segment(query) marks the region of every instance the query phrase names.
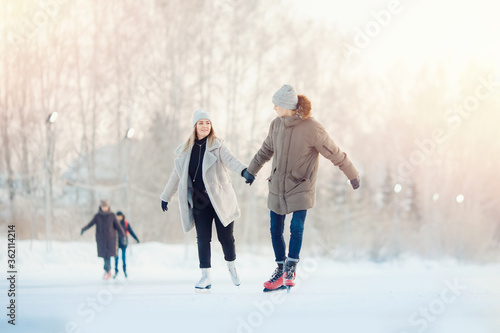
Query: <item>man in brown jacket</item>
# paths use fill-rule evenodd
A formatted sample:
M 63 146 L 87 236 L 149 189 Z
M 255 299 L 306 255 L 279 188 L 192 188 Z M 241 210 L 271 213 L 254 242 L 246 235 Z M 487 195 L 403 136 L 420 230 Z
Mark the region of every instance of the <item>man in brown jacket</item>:
M 275 290 L 295 285 L 295 270 L 299 257 L 305 220 L 307 209 L 314 207 L 319 154 L 330 160 L 343 171 L 354 189 L 359 188 L 360 177 L 358 172 L 345 153 L 336 145 L 322 126 L 310 116 L 311 110 L 311 103 L 305 96 L 297 94 L 292 86 L 286 84 L 273 95 L 274 109 L 279 116 L 271 123 L 268 135 L 247 169 L 242 172 L 248 183 L 252 183 L 255 176 L 267 161 L 273 158 L 271 175 L 267 178 L 269 187 L 268 207 L 271 211 L 271 238 L 278 266 L 274 272 L 270 280 L 264 283 L 265 291 Z M 283 235 L 285 218 L 288 213 L 293 213 L 290 227 L 291 235 L 289 245 L 288 259 L 285 254 L 286 249 Z

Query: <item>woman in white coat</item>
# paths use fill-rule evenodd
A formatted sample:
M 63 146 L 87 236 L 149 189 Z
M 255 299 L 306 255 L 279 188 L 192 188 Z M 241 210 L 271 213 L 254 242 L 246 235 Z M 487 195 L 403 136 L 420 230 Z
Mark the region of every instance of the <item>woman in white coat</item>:
M 189 232 L 194 226 L 197 233 L 198 255 L 203 278 L 194 286 L 199 289 L 211 289 L 210 271 L 211 263 L 211 249 L 212 223 L 215 219 L 216 230 L 233 283 L 237 286 L 241 283 L 234 264 L 236 257 L 233 230 L 233 221 L 240 217 L 240 211 L 227 169 L 242 175 L 247 168 L 240 160 L 236 158 L 222 140 L 216 137 L 212 124 L 210 114 L 206 111 L 201 109 L 196 111 L 193 116 L 193 131 L 187 141 L 177 148 L 174 168 L 161 196 L 163 212 L 168 210 L 168 205 L 174 194 L 178 191 L 180 213 L 184 232 Z

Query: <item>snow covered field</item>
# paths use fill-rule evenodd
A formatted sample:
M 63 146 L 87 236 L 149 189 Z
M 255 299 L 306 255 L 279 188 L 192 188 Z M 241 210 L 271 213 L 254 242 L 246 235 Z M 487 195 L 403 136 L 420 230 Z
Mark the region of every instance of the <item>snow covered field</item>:
M 289 295 L 284 292 L 269 294 L 262 293 L 262 282 L 271 275 L 274 266 L 270 246 L 258 255 L 238 252 L 238 269 L 243 282 L 239 288 L 232 285 L 217 242 L 213 244 L 213 285 L 210 293 L 196 294 L 193 287 L 200 276 L 194 244 L 185 253 L 185 247 L 155 243 L 133 244 L 128 254 L 128 281 L 121 275 L 114 281 L 102 281 L 102 260 L 97 258 L 95 244 L 79 242 L 53 242 L 53 252 L 45 252 L 45 242 L 35 241 L 31 252 L 29 241 L 17 241 L 18 278 L 16 327 L 7 324 L 7 280 L 1 279 L 1 307 L 3 311 L 0 332 L 62 333 L 67 332 L 246 332 L 343 332 L 396 333 L 428 332 L 442 333 L 500 333 L 500 265 L 462 265 L 452 261 L 433 262 L 410 259 L 379 264 L 370 262 L 341 263 L 317 257 L 305 251 L 298 270 L 299 282 Z M 0 253 L 1 266 L 6 266 L 6 250 Z

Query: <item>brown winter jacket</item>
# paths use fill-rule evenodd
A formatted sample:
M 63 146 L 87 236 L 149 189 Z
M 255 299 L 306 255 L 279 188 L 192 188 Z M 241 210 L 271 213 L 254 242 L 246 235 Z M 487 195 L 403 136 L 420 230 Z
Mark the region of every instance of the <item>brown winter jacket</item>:
M 118 232 L 121 237 L 125 237 L 125 233 L 118 221 L 114 213 L 110 211 L 104 213 L 99 207 L 99 212 L 94 217 L 91 222 L 86 225 L 82 230 L 82 233 L 94 225 L 96 225 L 96 238 L 98 254 L 98 257 L 107 258 L 117 256 L 118 240 L 116 233 Z
M 295 211 L 308 209 L 314 207 L 315 201 L 315 187 L 318 169 L 319 152 L 342 170 L 350 181 L 358 176 L 358 172 L 345 153 L 341 151 L 321 125 L 313 118 L 307 116 L 302 118 L 297 115 L 286 117 L 278 117 L 271 123 L 268 135 L 247 169 L 249 173 L 256 175 L 265 163 L 273 157 L 272 172 L 268 179 L 269 190 L 268 203 L 268 208 L 278 214 L 284 215 Z

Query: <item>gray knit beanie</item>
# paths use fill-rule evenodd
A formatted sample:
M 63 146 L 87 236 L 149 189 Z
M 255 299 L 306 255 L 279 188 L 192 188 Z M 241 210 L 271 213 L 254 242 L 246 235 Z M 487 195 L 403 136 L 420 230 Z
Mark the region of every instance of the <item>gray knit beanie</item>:
M 211 122 L 212 122 L 210 114 L 209 115 L 208 111 L 201 109 L 194 111 L 194 113 L 192 123 L 193 128 L 194 128 L 197 122 L 202 119 L 207 119 Z
M 274 104 L 280 107 L 290 110 L 294 110 L 297 108 L 298 98 L 297 94 L 294 88 L 290 85 L 285 84 L 274 94 L 272 100 Z

